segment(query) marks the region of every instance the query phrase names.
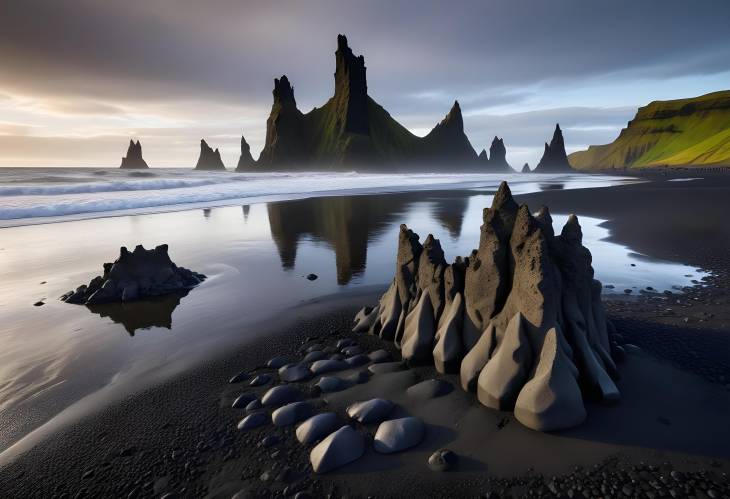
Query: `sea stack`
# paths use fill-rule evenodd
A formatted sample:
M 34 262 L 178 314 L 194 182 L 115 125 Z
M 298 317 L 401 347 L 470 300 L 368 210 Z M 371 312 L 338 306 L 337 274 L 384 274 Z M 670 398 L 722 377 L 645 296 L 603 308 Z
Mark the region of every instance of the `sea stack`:
M 201 139 L 200 148 L 200 153 L 198 161 L 195 167 L 196 170 L 225 170 L 225 167 L 223 163 L 218 149 L 213 150 L 204 139 Z
M 590 251 L 582 245 L 582 232 L 577 217 L 571 215 L 559 235 L 554 234 L 549 210 L 544 206 L 534 216 L 527 206 L 516 204 L 506 183 L 502 182 L 490 208 L 484 210 L 479 249 L 447 265 L 437 240 L 430 234 L 422 246 L 416 233 L 401 225 L 394 280 L 376 307 L 363 309 L 357 316 L 354 331 L 367 331 L 386 340 L 394 340 L 405 361 L 412 363 L 433 362 L 439 372 L 459 373 L 463 389 L 474 392 L 483 405 L 498 410 L 511 410 L 522 424 L 538 431 L 552 431 L 580 425 L 586 417 L 584 397 L 613 403 L 621 397 L 614 380 L 618 375 L 611 353 L 607 322 L 601 300 L 601 283 L 594 278 Z
M 565 148 L 563 136 L 559 124 L 556 124 L 555 130 L 550 144 L 545 143 L 544 153 L 540 161 L 533 171 L 537 173 L 558 173 L 573 172 L 568 160 Z
M 526 161 L 523 166 L 521 170 L 521 173 L 530 173 L 531 171 L 529 164 Z
M 126 156 L 122 158 L 120 168 L 125 169 L 145 169 L 149 168 L 142 156 L 142 149 L 139 139 L 136 143 L 132 140 L 130 140 Z
M 294 89 L 285 74 L 278 79 L 274 79 L 273 100 L 273 105 L 267 122 L 265 144 L 258 161 L 262 165 L 288 165 L 299 162 L 307 161 L 309 154 L 304 137 L 304 123 L 303 114 L 298 110 L 294 95 Z
M 461 164 L 477 164 L 477 155 L 464 132 L 462 112 L 458 101 L 455 101 L 452 107 L 441 122 L 436 125 L 424 138 L 427 154 L 424 160 L 431 163 L 448 162 L 457 162 Z
M 497 172 L 514 173 L 514 170 L 511 168 L 506 159 L 506 148 L 503 139 L 495 136 L 490 147 L 488 164 L 490 172 L 492 171 Z
M 255 161 L 252 156 L 250 151 L 250 147 L 243 135 L 241 138 L 241 154 L 235 171 L 239 172 L 244 171 L 248 171 L 255 165 Z

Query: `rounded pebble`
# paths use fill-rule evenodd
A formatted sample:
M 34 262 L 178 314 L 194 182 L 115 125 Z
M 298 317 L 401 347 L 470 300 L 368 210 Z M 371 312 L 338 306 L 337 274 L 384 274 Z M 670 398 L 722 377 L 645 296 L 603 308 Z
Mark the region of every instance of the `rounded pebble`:
M 247 416 L 240 421 L 236 427 L 240 430 L 247 430 L 254 429 L 269 423 L 271 421 L 270 416 L 266 413 L 261 412 L 257 413 L 254 413 Z
M 280 385 L 271 388 L 265 393 L 261 400 L 263 406 L 269 407 L 282 405 L 300 400 L 303 396 L 302 392 L 296 387 L 292 385 Z
M 348 416 L 364 424 L 368 424 L 379 423 L 385 419 L 394 407 L 394 403 L 385 399 L 374 398 L 369 400 L 355 403 L 351 405 L 347 408 L 347 412 Z
M 428 459 L 428 465 L 431 470 L 439 472 L 443 472 L 453 468 L 458 460 L 457 454 L 450 450 L 445 448 L 443 448 L 434 452 Z
M 325 412 L 311 417 L 299 425 L 296 430 L 296 436 L 298 441 L 303 444 L 310 444 L 322 439 L 330 434 L 341 426 L 338 416 L 332 412 Z
M 314 409 L 308 402 L 294 402 L 285 405 L 273 411 L 271 418 L 275 426 L 288 426 L 308 418 L 313 415 Z
M 405 450 L 419 444 L 423 439 L 425 432 L 425 425 L 419 418 L 413 417 L 402 418 L 383 422 L 379 425 L 374 438 L 373 447 L 377 452 L 388 454 Z

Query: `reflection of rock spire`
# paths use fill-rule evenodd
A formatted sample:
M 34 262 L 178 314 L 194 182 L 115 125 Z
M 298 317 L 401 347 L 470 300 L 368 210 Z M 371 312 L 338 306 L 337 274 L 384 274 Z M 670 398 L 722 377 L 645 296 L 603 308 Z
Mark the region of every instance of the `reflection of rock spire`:
M 248 218 L 250 211 L 250 205 L 243 205 L 242 208 L 242 210 L 245 224 L 248 220 Z
M 180 303 L 181 299 L 187 295 L 190 290 L 184 290 L 179 292 L 149 299 L 142 301 L 138 301 L 122 303 L 110 303 L 94 305 L 86 305 L 89 310 L 103 318 L 108 318 L 117 323 L 122 324 L 130 336 L 134 336 L 136 330 L 158 327 L 172 329 L 172 313 Z

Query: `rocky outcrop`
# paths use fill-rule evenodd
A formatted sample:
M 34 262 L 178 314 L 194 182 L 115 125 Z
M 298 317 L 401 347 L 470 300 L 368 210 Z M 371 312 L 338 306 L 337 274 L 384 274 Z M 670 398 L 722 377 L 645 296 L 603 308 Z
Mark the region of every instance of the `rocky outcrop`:
M 241 154 L 238 162 L 235 171 L 239 172 L 244 171 L 248 171 L 255 166 L 255 161 L 252 156 L 250 151 L 250 147 L 243 135 L 241 138 Z
M 104 274 L 96 277 L 87 285 L 83 285 L 61 296 L 61 300 L 67 303 L 93 305 L 114 302 L 128 302 L 171 293 L 196 286 L 207 277 L 176 265 L 169 258 L 167 245 L 161 245 L 147 251 L 139 244 L 132 253 L 125 247 L 121 247 L 119 257 L 112 263 L 104 263 Z
M 490 146 L 488 166 L 489 166 L 489 171 L 509 173 L 514 173 L 514 170 L 511 168 L 506 159 L 506 148 L 503 139 L 495 136 Z
M 279 79 L 274 79 L 273 104 L 266 126 L 266 137 L 264 147 L 259 157 L 258 163 L 263 166 L 272 165 L 290 166 L 298 162 L 307 161 L 310 151 L 306 144 L 307 138 L 304 133 L 304 122 L 303 114 L 298 110 L 294 95 L 294 90 L 285 74 Z
M 120 168 L 125 169 L 144 169 L 149 168 L 142 156 L 142 148 L 139 140 L 135 143 L 132 139 L 130 141 L 126 155 L 122 160 Z
M 531 173 L 531 170 L 529 165 L 526 161 L 523 166 L 521 170 L 521 173 Z
M 225 167 L 223 163 L 218 149 L 213 150 L 204 139 L 201 139 L 200 148 L 200 153 L 199 158 L 195 167 L 196 170 L 225 170 Z
M 454 161 L 464 164 L 477 165 L 477 155 L 464 132 L 463 118 L 459 102 L 455 101 L 452 107 L 443 120 L 434 127 L 424 138 L 426 153 L 423 160 L 432 163 L 438 163 Z
M 432 236 L 421 246 L 417 235 L 405 226 L 401 226 L 395 279 L 376 309 L 364 309 L 356 318 L 356 328 L 397 342 L 406 361 L 419 363 L 433 361 L 439 372 L 459 372 L 463 390 L 475 391 L 481 404 L 499 410 L 514 410 L 516 418 L 528 427 L 544 432 L 579 425 L 586 417 L 584 397 L 612 403 L 621 397 L 613 380 L 618 374 L 609 351 L 608 331 L 600 297 L 601 285 L 594 277 L 590 252 L 582 243 L 582 232 L 576 216 L 571 216 L 559 235 L 554 234 L 549 210 L 543 206 L 534 217 L 526 205 L 518 206 L 504 181 L 495 195 L 491 207 L 484 210 L 479 247 L 468 257 L 447 265 Z M 443 302 L 443 306 L 434 306 L 434 294 Z M 388 334 L 383 336 L 384 320 L 388 322 Z M 383 313 L 384 304 L 390 312 Z
M 534 172 L 539 173 L 550 173 L 573 172 L 567 157 L 563 136 L 559 124 L 556 124 L 555 130 L 552 138 L 550 144 L 545 143 L 543 156 L 537 166 L 535 167 Z

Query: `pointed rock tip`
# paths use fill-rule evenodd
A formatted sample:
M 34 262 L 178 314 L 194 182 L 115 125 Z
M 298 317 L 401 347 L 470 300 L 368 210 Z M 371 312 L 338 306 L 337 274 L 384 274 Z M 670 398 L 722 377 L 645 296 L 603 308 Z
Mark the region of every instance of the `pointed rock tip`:
M 347 49 L 349 48 L 348 43 L 348 41 L 346 35 L 340 34 L 338 34 L 337 38 L 338 50 Z
M 504 207 L 508 207 L 514 210 L 518 207 L 512 196 L 511 191 L 506 181 L 502 181 L 493 199 L 492 206 L 491 208 L 494 210 L 498 210 Z
M 561 236 L 565 239 L 572 242 L 582 242 L 582 229 L 579 223 L 578 218 L 575 214 L 570 214 L 561 232 Z

